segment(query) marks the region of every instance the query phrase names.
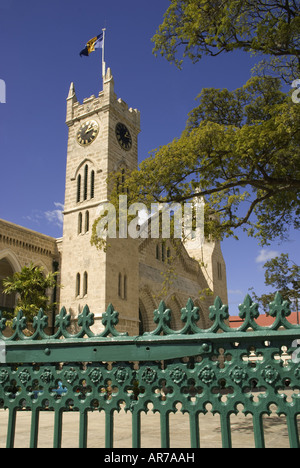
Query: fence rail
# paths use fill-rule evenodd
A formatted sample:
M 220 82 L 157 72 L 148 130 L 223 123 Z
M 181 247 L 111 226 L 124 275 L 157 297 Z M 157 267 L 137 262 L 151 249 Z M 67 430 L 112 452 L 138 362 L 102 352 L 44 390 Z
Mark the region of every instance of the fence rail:
M 40 413 L 46 411 L 54 412 L 53 447 L 58 448 L 62 444 L 63 414 L 69 412 L 79 412 L 79 447 L 86 447 L 88 440 L 88 420 L 91 412 L 101 411 L 105 412 L 105 447 L 111 449 L 114 445 L 114 414 L 120 411 L 121 406 L 132 415 L 132 448 L 141 447 L 141 414 L 147 413 L 150 402 L 154 411 L 160 414 L 161 448 L 170 447 L 170 414 L 177 411 L 176 404 L 181 403 L 181 412 L 189 414 L 190 434 L 190 444 L 192 448 L 200 448 L 199 415 L 208 413 L 207 406 L 211 406 L 211 413 L 220 415 L 222 447 L 232 447 L 230 417 L 242 410 L 245 415 L 252 414 L 255 447 L 265 447 L 263 417 L 271 414 L 271 405 L 276 405 L 277 413 L 286 417 L 290 447 L 299 447 L 298 423 L 297 418 L 300 413 L 300 352 L 296 341 L 300 338 L 300 327 L 289 322 L 289 303 L 278 294 L 270 305 L 270 313 L 275 322 L 269 327 L 260 327 L 256 321 L 259 314 L 258 307 L 248 295 L 240 308 L 240 317 L 245 320 L 239 328 L 231 329 L 228 325 L 228 308 L 218 297 L 210 310 L 211 328 L 204 330 L 198 328 L 199 311 L 190 299 L 181 312 L 183 328 L 177 332 L 170 328 L 171 312 L 162 302 L 154 314 L 155 329 L 140 336 L 133 337 L 117 332 L 118 314 L 110 304 L 102 319 L 104 330 L 96 335 L 92 330 L 94 316 L 86 306 L 78 318 L 79 333 L 70 333 L 71 318 L 64 307 L 56 318 L 56 330 L 54 335 L 47 335 L 48 318 L 41 310 L 34 319 L 31 337 L 26 334 L 26 321 L 21 311 L 14 320 L 12 334 L 8 338 L 5 320 L 0 312 L 0 338 L 5 344 L 5 361 L 0 366 L 0 408 L 8 410 L 7 447 L 14 447 L 17 412 L 22 411 L 31 411 L 30 447 L 37 447 L 38 443 Z M 286 390 L 292 394 L 287 399 Z

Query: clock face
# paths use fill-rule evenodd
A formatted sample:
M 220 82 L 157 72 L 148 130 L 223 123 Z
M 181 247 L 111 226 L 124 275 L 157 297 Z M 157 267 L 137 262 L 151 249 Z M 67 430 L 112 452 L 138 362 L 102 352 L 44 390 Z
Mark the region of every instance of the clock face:
M 128 129 L 124 124 L 120 123 L 119 122 L 116 126 L 116 136 L 119 143 L 122 149 L 126 150 L 124 151 L 128 151 L 131 149 L 132 145 L 132 138 Z
M 97 122 L 93 120 L 90 120 L 81 125 L 77 133 L 77 139 L 78 143 L 82 146 L 86 146 L 92 143 L 96 138 L 99 132 L 99 126 Z

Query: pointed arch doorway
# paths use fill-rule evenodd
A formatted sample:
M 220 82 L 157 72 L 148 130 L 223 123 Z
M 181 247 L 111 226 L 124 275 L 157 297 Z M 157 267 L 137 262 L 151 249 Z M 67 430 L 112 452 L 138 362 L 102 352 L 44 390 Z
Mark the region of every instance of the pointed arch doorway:
M 16 304 L 16 294 L 9 295 L 5 295 L 3 292 L 4 287 L 3 286 L 3 279 L 12 276 L 16 272 L 21 270 L 19 263 L 15 257 L 9 253 L 1 252 L 0 255 L 0 310 L 8 312 L 13 312 Z

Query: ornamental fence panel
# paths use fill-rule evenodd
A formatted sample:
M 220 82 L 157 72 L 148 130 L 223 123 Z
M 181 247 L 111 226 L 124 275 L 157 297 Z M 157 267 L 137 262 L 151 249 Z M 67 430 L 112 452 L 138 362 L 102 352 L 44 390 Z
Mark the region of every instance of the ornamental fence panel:
M 8 412 L 7 424 L 6 447 L 14 448 L 17 416 L 20 412 L 31 412 L 29 447 L 34 448 L 38 446 L 40 415 L 45 412 L 54 413 L 53 448 L 62 447 L 63 415 L 71 412 L 79 414 L 78 447 L 85 448 L 88 444 L 88 426 L 91 413 L 105 412 L 105 448 L 114 447 L 114 432 L 115 416 L 123 407 L 131 416 L 132 448 L 141 448 L 141 416 L 151 410 L 159 414 L 161 448 L 170 448 L 170 415 L 177 412 L 179 402 L 181 412 L 188 414 L 190 444 L 191 448 L 201 447 L 199 416 L 211 412 L 219 415 L 222 446 L 227 448 L 232 446 L 231 416 L 241 412 L 252 417 L 255 447 L 264 448 L 265 442 L 263 418 L 271 413 L 271 407 L 275 405 L 277 414 L 285 416 L 290 447 L 299 448 L 298 417 L 300 409 L 300 327 L 287 321 L 290 314 L 289 304 L 278 293 L 270 307 L 270 315 L 275 319 L 270 327 L 260 327 L 256 321 L 259 315 L 258 307 L 248 295 L 239 307 L 243 325 L 233 330 L 228 324 L 228 308 L 218 297 L 210 308 L 211 327 L 205 330 L 198 328 L 199 311 L 190 299 L 181 312 L 182 329 L 174 331 L 170 328 L 171 312 L 162 301 L 154 314 L 155 330 L 133 337 L 117 332 L 118 312 L 110 305 L 102 317 L 104 329 L 99 335 L 92 331 L 94 316 L 86 306 L 78 318 L 79 333 L 70 333 L 71 318 L 64 307 L 56 317 L 55 333 L 51 336 L 46 333 L 49 317 L 41 310 L 34 319 L 30 337 L 26 331 L 27 327 L 22 311 L 13 321 L 12 334 L 7 336 L 6 322 L 0 312 L 0 339 L 3 346 L 0 362 L 0 418 Z

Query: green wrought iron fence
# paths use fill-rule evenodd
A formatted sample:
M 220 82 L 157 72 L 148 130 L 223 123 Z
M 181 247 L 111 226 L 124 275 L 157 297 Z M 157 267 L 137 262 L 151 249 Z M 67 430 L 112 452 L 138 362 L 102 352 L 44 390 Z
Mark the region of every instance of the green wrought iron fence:
M 239 328 L 231 329 L 228 325 L 228 308 L 218 297 L 210 310 L 211 327 L 206 330 L 198 329 L 199 312 L 190 299 L 182 312 L 183 329 L 176 331 L 170 329 L 171 313 L 162 302 L 154 314 L 155 330 L 140 336 L 131 337 L 117 331 L 118 313 L 110 305 L 102 318 L 104 331 L 96 336 L 91 329 L 95 318 L 86 306 L 77 319 L 80 330 L 77 334 L 71 334 L 69 330 L 71 318 L 64 307 L 56 318 L 56 332 L 51 337 L 47 335 L 48 318 L 41 310 L 34 319 L 31 337 L 25 335 L 26 321 L 21 311 L 13 321 L 13 334 L 9 337 L 5 336 L 5 320 L 0 313 L 0 338 L 5 344 L 5 361 L 0 366 L 0 408 L 8 410 L 7 447 L 14 447 L 17 412 L 31 411 L 30 447 L 35 448 L 38 444 L 40 414 L 45 411 L 54 412 L 53 447 L 61 447 L 63 424 L 63 413 L 79 412 L 79 447 L 86 447 L 88 439 L 88 423 L 91 412 L 105 412 L 105 446 L 110 449 L 114 444 L 114 414 L 120 410 L 121 404 L 132 417 L 132 448 L 141 447 L 141 417 L 151 403 L 154 411 L 160 414 L 161 448 L 170 447 L 170 414 L 177 411 L 176 405 L 181 402 L 181 411 L 188 414 L 190 427 L 190 444 L 192 448 L 200 448 L 199 415 L 207 413 L 207 405 L 211 405 L 211 412 L 220 416 L 222 447 L 232 447 L 230 417 L 242 409 L 245 415 L 252 415 L 255 447 L 265 447 L 263 417 L 270 414 L 270 405 L 276 405 L 278 415 L 285 415 L 290 446 L 299 448 L 299 439 L 297 418 L 300 413 L 300 357 L 296 340 L 300 339 L 300 327 L 289 323 L 288 318 L 290 313 L 289 304 L 277 294 L 274 302 L 270 304 L 270 315 L 275 319 L 271 327 L 260 327 L 255 320 L 259 314 L 257 305 L 248 296 L 240 307 L 240 317 L 245 320 Z M 259 398 L 254 398 L 255 390 L 259 390 Z M 287 399 L 286 389 L 292 394 Z

